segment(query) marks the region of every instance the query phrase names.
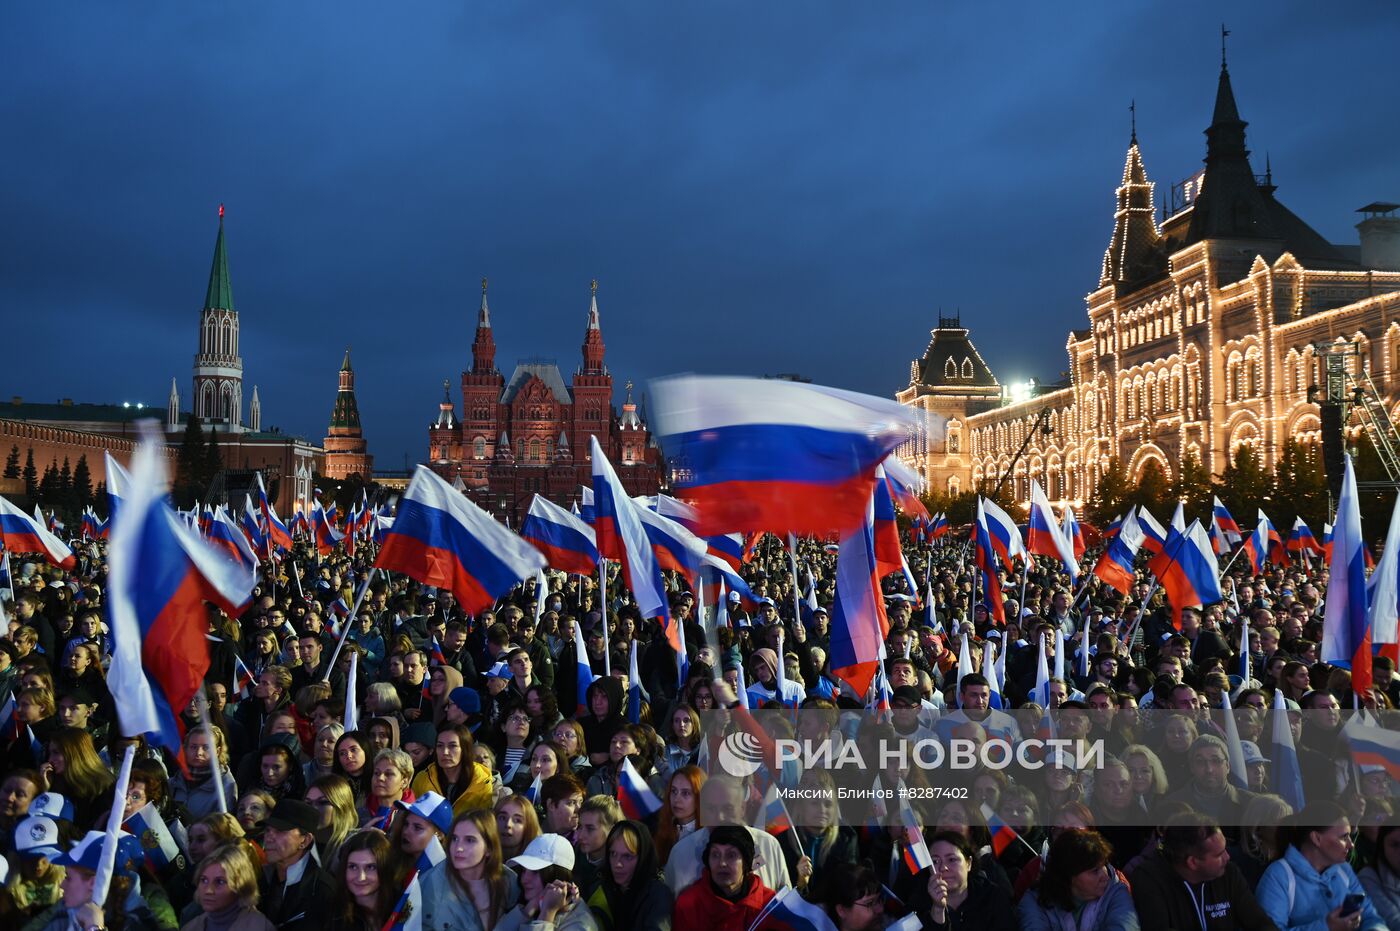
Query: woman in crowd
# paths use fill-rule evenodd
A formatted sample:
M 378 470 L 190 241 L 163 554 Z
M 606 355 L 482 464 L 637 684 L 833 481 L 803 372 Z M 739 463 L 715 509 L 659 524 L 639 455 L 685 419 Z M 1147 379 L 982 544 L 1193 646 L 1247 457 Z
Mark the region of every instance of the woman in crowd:
M 347 731 L 338 740 L 335 747 L 334 773 L 345 778 L 350 785 L 358 803 L 368 797 L 372 775 L 372 767 L 371 762 L 373 755 L 366 737 L 359 731 Z
M 536 808 L 521 795 L 510 794 L 498 801 L 494 809 L 500 846 L 504 856 L 508 859 L 518 854 L 541 833 Z
M 571 772 L 582 781 L 586 783 L 593 768 L 588 755 L 582 726 L 575 720 L 566 719 L 559 722 L 552 731 L 550 739 L 564 748 L 569 758 Z
M 699 803 L 700 792 L 706 778 L 705 772 L 697 766 L 689 765 L 673 771 L 667 783 L 655 837 L 656 852 L 659 863 L 664 866 L 674 845 L 702 826 Z
M 695 764 L 703 737 L 699 715 L 694 709 L 687 705 L 682 704 L 674 708 L 669 717 L 670 735 L 662 755 L 657 764 L 657 771 L 665 778 L 685 767 Z
M 1358 878 L 1380 917 L 1389 928 L 1400 928 L 1400 825 L 1387 824 L 1380 827 L 1377 833 L 1374 861 L 1359 873 Z
M 319 778 L 334 773 L 336 745 L 345 732 L 344 725 L 337 721 L 332 721 L 321 726 L 316 730 L 312 745 L 311 758 L 302 766 L 304 784 L 309 785 Z
M 276 804 L 276 800 L 265 792 L 254 789 L 246 792 L 237 800 L 236 816 L 246 835 L 256 840 L 261 838 L 266 821 Z
M 1139 923 L 1128 884 L 1109 863 L 1113 850 L 1098 832 L 1086 830 L 1067 830 L 1058 835 L 1052 843 L 1037 887 L 1020 900 L 1019 919 L 1021 931 L 1137 931 Z
M 520 898 L 520 885 L 516 874 L 506 867 L 494 816 L 489 810 L 475 809 L 455 816 L 448 832 L 446 863 L 422 876 L 424 910 L 423 923 L 424 931 L 494 931 L 502 916 L 515 908 Z
M 245 845 L 235 842 L 218 846 L 200 859 L 194 871 L 194 900 L 201 912 L 181 927 L 181 931 L 274 931 L 275 926 L 257 909 L 260 899 L 256 867 Z
M 333 910 L 327 927 L 332 931 L 382 931 L 398 898 L 398 892 L 394 887 L 390 859 L 390 841 L 382 831 L 367 827 L 350 836 L 342 846 L 335 870 L 336 894 L 334 902 L 326 904 Z
M 374 759 L 370 793 L 360 807 L 361 826 L 371 826 L 387 831 L 394 813 L 396 802 L 412 802 L 415 796 L 411 788 L 413 769 L 411 758 L 402 749 L 386 748 L 378 751 Z
M 316 809 L 320 819 L 315 832 L 317 848 L 323 863 L 330 863 L 345 840 L 359 827 L 359 816 L 350 784 L 344 777 L 332 774 L 320 777 L 308 787 L 305 797 L 306 802 Z
M 110 806 L 114 777 L 109 768 L 103 765 L 89 733 L 74 727 L 60 727 L 49 740 L 47 758 L 39 769 L 43 790 L 61 794 L 74 805 L 73 822 L 81 828 L 94 826 L 98 815 Z
M 932 866 L 926 885 L 916 890 L 908 907 L 919 915 L 924 928 L 951 929 L 977 928 L 989 931 L 1014 931 L 1016 923 L 1010 899 L 984 872 L 974 869 L 974 850 L 965 835 L 950 831 L 938 831 L 930 837 L 927 844 Z
M 491 772 L 471 759 L 474 746 L 473 733 L 464 725 L 445 724 L 438 730 L 435 747 L 434 759 L 413 778 L 412 787 L 416 796 L 433 791 L 452 802 L 454 813 L 460 814 L 473 809 L 490 807 L 492 801 Z
M 1142 814 L 1153 811 L 1157 801 L 1166 796 L 1169 790 L 1167 775 L 1160 759 L 1153 750 L 1142 744 L 1130 744 L 1124 748 L 1121 758 L 1128 768 L 1131 784 L 1132 795 Z
M 541 741 L 532 748 L 528 761 L 528 768 L 522 769 L 517 775 L 511 786 L 512 790 L 523 793 L 529 789 L 537 780 L 541 782 L 559 774 L 571 775 L 566 751 L 559 745 L 549 741 Z
M 671 931 L 673 895 L 659 873 L 660 868 L 649 828 L 638 822 L 625 820 L 616 823 L 608 835 L 601 885 L 589 901 L 603 919 L 600 923 L 606 928 L 630 931 Z
M 797 834 L 800 850 L 800 856 L 789 855 L 789 871 L 798 889 L 804 889 L 810 881 L 814 889 L 822 887 L 824 869 L 830 864 L 858 861 L 858 841 L 854 828 L 841 824 L 834 780 L 827 770 L 811 769 L 804 774 L 799 784 L 799 791 L 803 796 L 793 807 L 799 808 Z
M 1387 926 L 1347 861 L 1353 846 L 1350 821 L 1341 806 L 1331 800 L 1316 800 L 1309 803 L 1290 820 L 1287 830 L 1288 847 L 1265 871 L 1255 891 L 1259 904 L 1280 929 L 1313 926 L 1336 927 L 1336 922 L 1344 922 L 1343 927 L 1368 931 L 1385 931 Z M 1361 908 L 1348 912 L 1343 901 L 1349 895 L 1362 896 Z
M 609 762 L 609 750 L 612 737 L 626 722 L 624 717 L 625 703 L 620 681 L 612 676 L 600 676 L 586 690 L 585 713 L 579 717 L 579 723 L 582 727 L 590 761 L 597 768 Z
M 522 853 L 508 861 L 520 874 L 521 901 L 515 909 L 505 915 L 497 927 L 502 931 L 513 931 L 520 928 L 538 929 L 552 926 L 559 931 L 598 931 L 599 925 L 573 881 L 574 851 L 568 841 L 558 835 L 542 834 L 531 842 Z
M 499 734 L 493 746 L 503 783 L 510 787 L 521 772 L 528 770 L 528 756 L 534 742 L 534 733 L 530 716 L 523 703 L 517 702 L 508 705 L 504 708 Z
M 550 688 L 537 684 L 529 687 L 525 693 L 525 708 L 531 719 L 531 734 L 548 735 L 562 719 L 556 695 Z
M 868 865 L 852 863 L 841 863 L 829 871 L 825 887 L 821 892 L 826 912 L 838 931 L 876 931 L 883 927 L 885 902 L 884 893 L 880 880 Z

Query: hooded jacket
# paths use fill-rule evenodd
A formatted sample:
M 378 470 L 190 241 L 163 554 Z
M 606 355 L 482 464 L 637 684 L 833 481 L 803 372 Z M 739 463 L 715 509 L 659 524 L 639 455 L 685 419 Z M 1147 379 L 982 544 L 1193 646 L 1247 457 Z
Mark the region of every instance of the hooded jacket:
M 640 840 L 632 883 L 625 891 L 613 881 L 611 871 L 604 866 L 599 887 L 588 900 L 605 928 L 633 931 L 669 931 L 672 921 L 673 895 L 659 874 L 660 866 L 649 828 L 639 822 L 629 821 Z
M 748 875 L 745 888 L 736 899 L 730 900 L 717 894 L 707 867 L 700 878 L 684 890 L 676 899 L 673 923 L 674 931 L 747 931 L 764 907 L 776 893 L 764 885 L 756 874 Z
M 1188 884 L 1164 856 L 1141 860 L 1132 875 L 1132 893 L 1143 931 L 1229 931 L 1234 928 L 1249 931 L 1276 931 L 1277 926 L 1262 909 L 1237 866 L 1227 862 L 1226 871 L 1220 878 L 1199 884 Z
M 1018 916 L 1021 931 L 1067 931 L 1072 928 L 1081 931 L 1139 931 L 1139 920 L 1128 885 L 1119 872 L 1113 869 L 1112 879 L 1103 896 L 1083 908 L 1078 915 L 1072 915 L 1057 906 L 1042 905 L 1039 898 L 1039 890 L 1032 890 L 1019 903 Z
M 621 681 L 613 676 L 601 676 L 587 688 L 585 698 L 585 712 L 577 718 L 584 730 L 585 744 L 590 754 L 606 752 L 613 735 L 626 722 L 622 712 L 625 707 Z M 601 721 L 592 713 L 592 698 L 600 691 L 608 697 L 608 713 Z
M 1274 861 L 1265 871 L 1256 890 L 1259 904 L 1278 928 L 1300 931 L 1327 931 L 1327 915 L 1340 906 L 1347 894 L 1366 894 L 1351 866 L 1345 863 L 1335 864 L 1319 873 L 1296 846 L 1290 845 L 1282 858 Z M 1387 927 L 1368 896 L 1363 903 L 1360 931 L 1384 931 Z

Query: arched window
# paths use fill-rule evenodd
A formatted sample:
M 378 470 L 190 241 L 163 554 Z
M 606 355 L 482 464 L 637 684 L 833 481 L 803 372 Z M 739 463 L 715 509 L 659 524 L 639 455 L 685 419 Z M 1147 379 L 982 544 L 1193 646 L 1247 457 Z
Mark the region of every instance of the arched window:
M 947 481 L 947 490 L 949 495 L 955 496 L 960 493 L 960 480 L 958 476 L 950 476 Z
M 473 442 L 473 456 L 477 459 L 484 459 L 486 455 L 486 443 L 483 437 L 477 436 Z
M 962 377 L 966 379 L 971 379 L 973 376 L 973 367 L 970 359 L 965 357 L 962 363 Z
M 529 461 L 539 461 L 541 454 L 541 446 L 538 438 L 532 438 L 529 442 Z
M 526 452 L 526 446 L 524 438 L 517 441 L 517 459 L 524 460 Z
M 945 361 L 944 372 L 945 379 L 946 378 L 952 379 L 957 377 L 957 365 L 951 357 Z

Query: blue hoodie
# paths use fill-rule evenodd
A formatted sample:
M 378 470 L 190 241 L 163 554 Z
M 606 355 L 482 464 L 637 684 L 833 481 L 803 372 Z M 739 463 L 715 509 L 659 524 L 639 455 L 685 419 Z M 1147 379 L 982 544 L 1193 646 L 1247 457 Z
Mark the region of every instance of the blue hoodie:
M 1327 915 L 1339 907 L 1347 894 L 1366 894 L 1349 863 L 1336 864 L 1319 873 L 1295 846 L 1290 845 L 1283 857 L 1269 865 L 1259 882 L 1256 892 L 1258 903 L 1282 931 L 1327 931 Z M 1363 903 L 1360 931 L 1387 931 L 1387 926 L 1367 896 Z

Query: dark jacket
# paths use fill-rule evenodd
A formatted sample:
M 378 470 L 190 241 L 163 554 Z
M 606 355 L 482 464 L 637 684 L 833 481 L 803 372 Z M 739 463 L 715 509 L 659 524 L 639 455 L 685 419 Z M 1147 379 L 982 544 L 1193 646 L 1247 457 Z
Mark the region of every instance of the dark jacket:
M 1277 931 L 1276 926 L 1259 905 L 1238 867 L 1229 862 L 1223 877 L 1190 887 L 1164 857 L 1145 859 L 1132 876 L 1132 891 L 1142 931 L 1227 931 L 1232 928 L 1247 931 Z M 1205 928 L 1201 928 L 1201 913 L 1205 914 Z
M 972 871 L 968 879 L 968 894 L 962 905 L 955 909 L 947 910 L 944 923 L 940 924 L 931 920 L 932 903 L 927 893 L 927 873 L 923 874 L 924 882 L 919 885 L 918 893 L 910 904 L 912 910 L 917 912 L 924 928 L 945 931 L 960 931 L 974 927 L 980 931 L 1016 931 L 1017 926 L 1012 902 L 1003 889 L 980 872 Z
M 334 886 L 330 874 L 310 858 L 299 881 L 289 887 L 280 880 L 275 867 L 270 866 L 263 869 L 260 881 L 261 901 L 258 909 L 281 931 L 320 931 L 329 919 L 328 903 L 333 902 Z

